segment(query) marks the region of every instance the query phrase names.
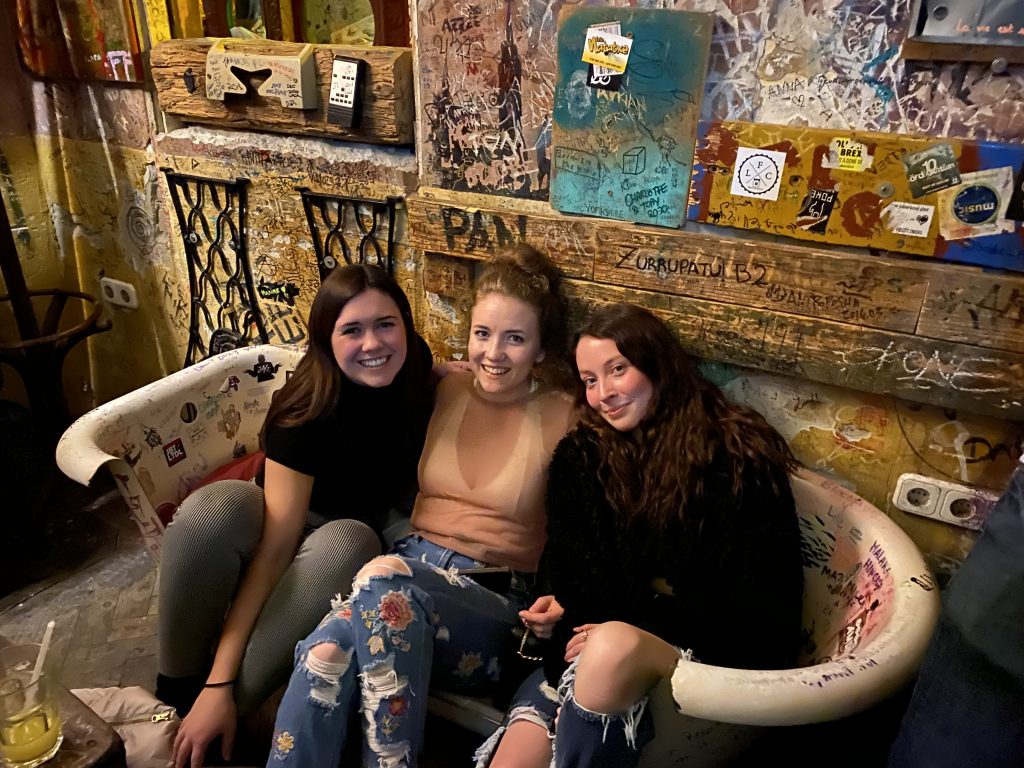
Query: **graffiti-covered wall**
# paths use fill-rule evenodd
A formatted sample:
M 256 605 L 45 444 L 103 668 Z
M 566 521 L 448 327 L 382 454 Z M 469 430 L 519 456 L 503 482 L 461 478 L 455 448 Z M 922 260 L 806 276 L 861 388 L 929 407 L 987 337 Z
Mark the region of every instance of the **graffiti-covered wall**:
M 715 12 L 716 17 L 702 118 L 854 130 L 866 130 L 1019 142 L 1024 135 L 1024 67 L 1017 65 L 1000 75 L 984 64 L 921 64 L 903 61 L 898 54 L 909 22 L 911 0 L 685 0 L 631 3 L 615 0 L 599 5 L 661 7 Z M 419 0 L 417 51 L 419 55 L 422 183 L 432 186 L 546 200 L 550 166 L 550 130 L 555 81 L 555 28 L 560 9 L 570 3 L 536 0 Z

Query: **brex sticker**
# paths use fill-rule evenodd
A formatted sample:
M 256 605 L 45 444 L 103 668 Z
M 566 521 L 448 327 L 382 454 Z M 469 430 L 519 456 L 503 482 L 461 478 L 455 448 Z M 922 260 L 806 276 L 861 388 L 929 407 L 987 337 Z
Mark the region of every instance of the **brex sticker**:
M 829 146 L 829 152 L 823 159 L 823 167 L 847 171 L 861 172 L 873 165 L 873 158 L 869 153 L 866 145 L 850 138 L 838 137 L 832 140 Z
M 601 31 L 591 26 L 587 31 L 582 61 L 597 66 L 602 66 L 620 74 L 625 72 L 633 39 Z

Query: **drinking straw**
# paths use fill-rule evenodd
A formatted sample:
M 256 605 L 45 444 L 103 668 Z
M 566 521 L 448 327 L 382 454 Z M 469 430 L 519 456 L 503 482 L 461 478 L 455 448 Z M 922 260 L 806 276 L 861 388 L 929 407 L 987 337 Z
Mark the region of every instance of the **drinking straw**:
M 39 679 L 42 673 L 43 666 L 51 641 L 53 632 L 55 625 L 55 621 L 51 619 L 46 626 L 38 655 L 35 664 L 30 681 L 30 685 L 36 683 Z

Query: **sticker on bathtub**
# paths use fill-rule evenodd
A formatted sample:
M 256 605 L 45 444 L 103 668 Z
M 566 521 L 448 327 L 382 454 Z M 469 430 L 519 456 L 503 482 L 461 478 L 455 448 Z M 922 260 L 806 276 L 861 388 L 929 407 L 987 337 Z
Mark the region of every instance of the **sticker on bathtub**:
M 186 458 L 186 453 L 183 446 L 183 442 L 181 438 L 177 438 L 163 447 L 164 456 L 168 467 L 172 467 Z
M 255 378 L 260 383 L 272 380 L 280 367 L 281 363 L 275 364 L 266 360 L 265 355 L 259 353 L 258 360 L 254 365 L 252 369 L 246 369 L 245 373 Z

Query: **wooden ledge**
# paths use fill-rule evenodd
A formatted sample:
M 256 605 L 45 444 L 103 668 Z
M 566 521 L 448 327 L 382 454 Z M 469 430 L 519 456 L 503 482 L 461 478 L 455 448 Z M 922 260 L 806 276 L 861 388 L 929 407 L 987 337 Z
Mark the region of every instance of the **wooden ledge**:
M 560 214 L 541 202 L 423 188 L 407 200 L 410 245 L 426 252 L 474 260 L 484 259 L 504 245 L 523 240 L 544 249 L 568 277 L 567 294 L 582 305 L 627 300 L 648 306 L 671 322 L 695 355 L 837 385 L 1019 420 L 1024 416 L 1024 274 L 988 272 L 977 267 L 898 257 L 877 257 L 793 244 L 675 230 Z
M 413 89 L 411 48 L 314 45 L 318 101 L 316 109 L 300 110 L 282 107 L 279 99 L 256 96 L 224 102 L 206 98 L 205 75 L 207 53 L 216 41 L 212 38 L 164 41 L 153 49 L 151 57 L 152 75 L 161 109 L 188 122 L 209 124 L 221 127 L 317 136 L 380 144 L 411 144 L 413 140 Z M 352 130 L 328 123 L 326 119 L 332 64 L 335 55 L 363 59 L 367 64 L 367 80 L 363 92 L 364 100 L 360 124 Z M 247 51 L 268 55 L 293 53 L 303 48 L 302 44 L 267 41 L 263 43 L 247 43 Z

